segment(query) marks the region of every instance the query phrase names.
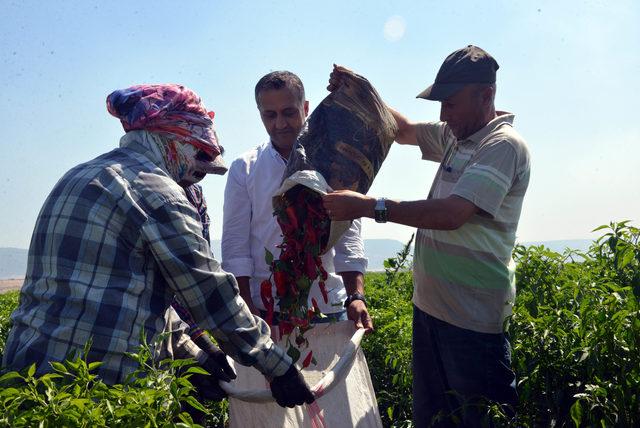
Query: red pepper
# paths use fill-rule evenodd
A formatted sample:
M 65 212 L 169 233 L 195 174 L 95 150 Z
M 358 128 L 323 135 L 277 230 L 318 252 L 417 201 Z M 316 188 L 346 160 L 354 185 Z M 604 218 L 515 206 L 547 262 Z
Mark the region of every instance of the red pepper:
M 300 205 L 306 205 L 305 203 L 309 197 L 309 190 L 306 188 L 302 188 L 297 194 L 297 201 L 299 204 Z
M 289 236 L 293 233 L 295 232 L 296 228 L 289 224 L 285 222 L 278 221 L 279 225 L 285 236 Z
M 328 217 L 326 212 L 322 204 L 319 200 L 315 200 L 313 201 L 307 205 L 308 212 L 318 219 L 322 219 Z
M 319 267 L 321 279 L 325 282 L 328 277 L 328 275 L 325 269 L 320 265 L 317 267 Z
M 281 250 L 280 260 L 287 262 L 290 262 L 295 257 L 295 253 L 294 249 L 289 246 L 287 246 Z
M 277 293 L 278 297 L 283 297 L 286 295 L 287 285 L 287 277 L 286 272 L 278 270 L 274 272 L 274 279 L 276 286 Z
M 287 217 L 289 222 L 294 229 L 296 229 L 299 227 L 298 224 L 298 220 L 296 211 L 294 206 L 290 206 L 286 208 Z
M 284 320 L 280 320 L 279 325 L 279 340 L 281 339 L 283 335 L 287 335 L 291 333 L 293 331 L 294 327 L 290 322 Z
M 300 318 L 299 317 L 291 316 L 290 319 L 292 322 L 294 326 L 302 327 L 303 328 L 308 326 L 309 324 L 309 320 Z
M 296 186 L 284 195 L 282 203 L 277 206 L 274 214 L 283 234 L 282 244 L 277 247 L 281 249 L 279 259 L 271 267 L 277 296 L 280 300 L 280 312 L 287 321 L 281 321 L 279 332 L 281 336 L 298 332 L 295 341 L 298 345 L 308 343 L 303 334 L 312 327 L 311 319 L 320 312 L 316 298 L 311 298 L 311 308 L 308 303 L 308 290 L 299 290 L 298 280 L 303 279 L 313 282 L 320 276 L 320 290 L 324 301 L 328 304 L 328 296 L 325 283 L 328 275 L 319 256 L 322 244 L 327 242 L 330 222 L 323 206 L 321 196 L 314 191 L 302 186 Z M 315 361 L 311 352 L 305 358 L 304 367 Z M 273 297 L 270 293 L 270 307 L 273 308 Z M 265 302 L 265 307 L 269 307 Z
M 328 302 L 328 293 L 327 293 L 324 281 L 320 281 L 319 283 L 319 287 L 325 304 L 329 303 Z
M 307 243 L 311 245 L 315 245 L 318 241 L 317 233 L 315 229 L 311 225 L 307 224 L 306 233 L 305 239 Z
M 305 268 L 305 272 L 310 281 L 313 281 L 318 277 L 316 261 L 312 253 L 306 253 Z
M 298 296 L 300 293 L 298 289 L 296 284 L 293 281 L 289 283 L 289 290 L 292 296 Z M 297 274 L 299 273 L 296 273 L 296 276 L 302 276 Z
M 260 289 L 260 293 L 261 299 L 267 311 L 267 316 L 266 314 L 265 320 L 270 327 L 273 323 L 274 305 L 274 300 L 272 294 L 272 286 L 270 280 L 264 280 L 261 284 Z
M 309 366 L 311 362 L 312 358 L 312 355 L 313 351 L 309 351 L 308 355 L 305 358 L 302 364 L 302 367 L 305 368 Z

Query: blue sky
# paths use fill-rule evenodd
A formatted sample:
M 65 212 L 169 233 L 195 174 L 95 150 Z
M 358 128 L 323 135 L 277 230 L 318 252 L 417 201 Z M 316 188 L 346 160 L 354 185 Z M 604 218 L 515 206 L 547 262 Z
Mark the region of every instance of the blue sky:
M 470 43 L 483 47 L 499 61 L 497 108 L 516 113 L 516 127 L 529 143 L 533 161 L 532 177 L 518 231 L 519 241 L 589 238 L 594 227 L 612 220 L 632 219 L 637 222 L 640 212 L 640 123 L 637 104 L 640 93 L 640 25 L 640 1 L 532 1 L 458 2 L 404 1 L 244 2 L 240 1 L 140 2 L 110 1 L 45 2 L 4 0 L 0 4 L 0 117 L 3 125 L 0 156 L 0 246 L 27 248 L 37 213 L 56 180 L 71 167 L 116 147 L 123 132 L 118 121 L 106 112 L 104 99 L 112 90 L 140 83 L 178 82 L 195 90 L 216 114 L 216 125 L 229 161 L 266 139 L 253 99 L 253 86 L 262 75 L 275 69 L 289 69 L 303 79 L 312 110 L 326 95 L 326 84 L 333 62 L 347 66 L 370 79 L 387 103 L 414 120 L 436 120 L 440 104 L 414 98 L 432 82 L 443 59 L 452 51 Z M 369 194 L 407 200 L 425 198 L 437 166 L 421 160 L 418 149 L 394 145 Z M 203 181 L 213 220 L 213 238 L 219 238 L 225 177 L 212 176 Z M 365 238 L 408 239 L 411 228 L 365 222 Z

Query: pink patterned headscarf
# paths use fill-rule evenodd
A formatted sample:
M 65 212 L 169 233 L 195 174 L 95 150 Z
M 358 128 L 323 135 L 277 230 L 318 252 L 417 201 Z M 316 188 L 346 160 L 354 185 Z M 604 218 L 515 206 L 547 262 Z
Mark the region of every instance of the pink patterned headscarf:
M 174 84 L 156 84 L 154 85 L 137 85 L 124 89 L 114 91 L 107 98 L 107 108 L 110 114 L 120 119 L 125 131 L 138 130 L 145 130 L 169 137 L 172 140 L 191 145 L 203 150 L 214 158 L 221 154 L 221 150 L 217 140 L 213 125 L 214 112 L 206 110 L 199 96 L 185 86 Z

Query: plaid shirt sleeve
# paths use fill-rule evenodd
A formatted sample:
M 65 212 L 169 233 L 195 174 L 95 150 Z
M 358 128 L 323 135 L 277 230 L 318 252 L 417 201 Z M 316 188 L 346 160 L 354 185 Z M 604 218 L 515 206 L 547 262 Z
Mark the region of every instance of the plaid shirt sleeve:
M 292 363 L 290 359 L 283 350 L 275 345 L 270 337 L 270 330 L 264 321 L 252 315 L 245 303 L 240 297 L 238 287 L 234 276 L 221 270 L 219 263 L 212 258 L 207 241 L 201 235 L 201 226 L 198 220 L 198 214 L 188 201 L 184 200 L 170 200 L 152 207 L 149 217 L 143 228 L 143 234 L 165 280 L 201 327 L 209 330 L 215 336 L 223 350 L 243 365 L 254 366 L 264 374 L 270 376 L 278 376 L 284 374 Z
M 165 317 L 166 323 L 164 331 L 172 333 L 166 341 L 165 346 L 161 347 L 161 352 L 160 359 L 167 358 L 193 358 L 201 364 L 205 363 L 208 357 L 206 353 L 196 345 L 188 333 L 190 327 L 180 314 L 173 302 L 165 313 Z M 186 314 L 190 315 L 187 310 Z

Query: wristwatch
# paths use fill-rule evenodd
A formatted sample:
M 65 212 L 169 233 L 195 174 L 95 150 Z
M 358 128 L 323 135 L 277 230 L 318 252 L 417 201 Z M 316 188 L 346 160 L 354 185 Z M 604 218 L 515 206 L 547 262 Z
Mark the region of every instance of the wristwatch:
M 346 308 L 348 308 L 351 303 L 355 300 L 360 300 L 365 303 L 366 306 L 367 302 L 366 299 L 364 295 L 358 292 L 355 292 L 355 293 L 348 295 L 345 301 L 344 306 Z
M 385 204 L 386 199 L 384 198 L 380 198 L 376 200 L 376 204 L 374 208 L 374 217 L 376 222 L 379 223 L 386 223 L 387 221 L 387 215 L 388 211 Z

